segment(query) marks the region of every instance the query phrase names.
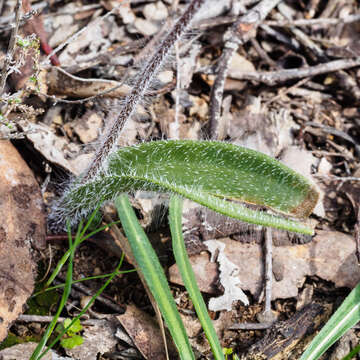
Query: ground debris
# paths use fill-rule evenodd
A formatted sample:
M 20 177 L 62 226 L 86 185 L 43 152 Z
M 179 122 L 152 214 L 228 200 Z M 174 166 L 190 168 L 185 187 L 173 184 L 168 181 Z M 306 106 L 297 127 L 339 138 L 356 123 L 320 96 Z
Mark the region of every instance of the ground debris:
M 0 228 L 0 316 L 0 342 L 4 339 L 11 324 L 24 310 L 24 306 L 28 298 L 33 292 L 36 273 L 36 257 L 31 248 L 43 249 L 45 245 L 45 214 L 40 189 L 31 171 L 13 146 L 9 141 L 0 141 L 0 192 L 1 196 L 0 207 L 0 213 L 2 221 Z

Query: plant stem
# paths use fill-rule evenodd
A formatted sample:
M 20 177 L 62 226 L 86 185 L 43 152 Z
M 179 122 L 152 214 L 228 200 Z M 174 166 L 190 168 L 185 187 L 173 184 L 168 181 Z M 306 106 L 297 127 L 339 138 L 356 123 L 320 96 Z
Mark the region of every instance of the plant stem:
M 115 200 L 115 204 L 125 233 L 129 242 L 134 256 L 140 270 L 143 275 L 150 290 L 164 318 L 182 360 L 191 360 L 195 358 L 175 303 L 166 279 L 164 272 L 156 254 L 138 220 L 127 196 L 128 195 L 120 195 Z
M 134 113 L 137 105 L 141 102 L 147 90 L 151 85 L 157 73 L 163 64 L 170 51 L 176 42 L 188 27 L 195 14 L 205 2 L 207 0 L 193 0 L 171 30 L 163 40 L 158 48 L 147 62 L 138 75 L 138 77 L 130 93 L 126 98 L 124 104 L 119 110 L 119 115 L 106 129 L 101 145 L 96 152 L 93 161 L 83 176 L 81 182 L 84 183 L 95 177 L 116 145 L 119 137 L 124 126 Z
M 221 121 L 221 108 L 225 82 L 233 55 L 238 50 L 239 46 L 245 44 L 247 41 L 256 36 L 256 29 L 266 17 L 271 10 L 281 1 L 279 0 L 262 0 L 248 12 L 237 20 L 224 35 L 225 44 L 224 49 L 218 64 L 218 73 L 211 91 L 210 110 L 210 126 L 211 138 L 221 140 L 226 136 L 226 130 L 223 123 Z
M 188 257 L 184 242 L 182 231 L 182 207 L 183 203 L 181 198 L 177 196 L 172 196 L 170 202 L 169 211 L 170 209 L 169 220 L 172 238 L 173 250 L 176 261 L 182 278 L 187 291 L 188 291 L 195 308 L 198 317 L 210 345 L 213 355 L 216 360 L 224 360 L 224 357 L 220 343 L 208 313 L 206 306 L 196 282 L 195 276 Z
M 16 38 L 17 36 L 20 23 L 21 7 L 21 0 L 17 0 L 14 11 L 15 13 L 15 26 L 12 31 L 9 43 L 8 48 L 3 67 L 1 72 L 0 81 L 0 95 L 3 93 L 8 75 L 9 75 L 9 70 L 11 65 L 13 61 L 14 52 L 16 43 Z

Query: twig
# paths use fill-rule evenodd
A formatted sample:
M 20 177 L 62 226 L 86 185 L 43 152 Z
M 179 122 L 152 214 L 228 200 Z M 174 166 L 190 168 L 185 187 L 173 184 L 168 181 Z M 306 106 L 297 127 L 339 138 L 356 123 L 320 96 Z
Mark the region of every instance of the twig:
M 12 24 L 7 24 L 10 22 L 14 21 L 15 19 L 16 14 L 12 13 L 11 15 L 5 16 L 1 16 L 0 19 L 1 30 L 3 30 L 3 26 L 9 26 L 9 29 L 15 27 L 15 22 Z M 48 4 L 46 1 L 42 1 L 42 2 L 34 4 L 32 7 L 33 9 L 33 11 L 39 12 L 43 10 L 44 8 L 48 6 Z M 26 12 L 21 19 L 28 15 L 27 14 Z
M 277 95 L 271 98 L 267 101 L 265 103 L 266 106 L 282 97 L 293 90 L 303 85 L 309 81 L 309 78 L 305 78 L 299 81 L 295 84 L 292 86 L 284 88 L 286 89 L 279 90 Z
M 224 124 L 221 123 L 221 107 L 225 81 L 233 55 L 237 50 L 239 46 L 243 44 L 256 35 L 256 30 L 259 24 L 265 19 L 268 14 L 281 0 L 263 0 L 246 14 L 240 17 L 225 34 L 224 37 L 225 43 L 223 52 L 218 64 L 218 73 L 211 92 L 210 107 L 210 129 L 211 137 L 215 139 L 221 139 L 224 135 Z
M 238 80 L 248 80 L 261 82 L 266 84 L 270 86 L 273 86 L 279 83 L 287 81 L 306 77 L 310 77 L 318 75 L 337 71 L 347 69 L 358 66 L 360 66 L 360 58 L 356 58 L 354 59 L 344 59 L 331 61 L 326 63 L 308 67 L 293 69 L 287 69 L 276 71 L 269 72 L 265 71 L 255 72 L 237 72 L 235 78 Z
M 37 11 L 33 9 L 21 16 L 19 26 L 23 25 L 35 15 L 37 14 Z M 0 26 L 0 32 L 5 31 L 7 31 L 15 28 L 16 24 L 15 23 L 13 24 L 6 25 L 4 26 Z
M 26 323 L 30 322 L 47 323 L 52 321 L 53 320 L 53 316 L 36 315 L 32 315 L 22 314 L 17 318 L 16 322 L 26 322 Z M 82 319 L 81 324 L 87 326 L 95 325 L 104 321 L 103 319 L 86 319 L 88 320 L 83 320 Z M 64 317 L 59 317 L 57 322 L 62 322 L 66 320 L 66 318 Z M 109 315 L 112 316 L 114 315 Z
M 323 50 L 301 30 L 297 28 L 293 27 L 290 30 L 304 47 L 309 50 L 315 55 L 315 59 L 323 63 L 329 62 L 330 60 Z M 356 99 L 360 99 L 360 90 L 355 80 L 344 71 L 339 71 L 336 75 L 339 81 L 339 86 L 343 88 L 349 95 Z M 280 13 L 276 13 L 276 17 L 280 18 L 281 20 L 285 18 L 289 21 L 293 20 L 291 16 L 291 8 L 287 4 L 281 3 L 278 7 Z
M 298 51 L 301 47 L 300 43 L 293 37 L 287 36 L 284 33 L 280 32 L 265 24 L 261 24 L 259 27 L 269 35 L 274 38 L 278 41 L 285 44 L 295 51 Z
M 49 63 L 50 58 L 65 47 L 67 45 L 75 40 L 83 33 L 93 26 L 99 25 L 99 24 L 115 12 L 118 8 L 124 4 L 124 2 L 122 2 L 116 6 L 110 11 L 101 17 L 98 18 L 94 21 L 90 23 L 86 26 L 71 36 L 63 43 L 58 46 L 50 53 L 48 55 L 45 59 L 41 64 L 41 65 L 45 65 Z
M 284 27 L 306 27 L 317 26 L 317 28 L 326 27 L 330 25 L 349 24 L 360 20 L 360 14 L 351 14 L 344 18 L 320 18 L 310 19 L 284 20 L 268 20 L 264 21 L 261 27 L 265 26 Z M 201 30 L 206 30 L 213 27 L 232 24 L 238 19 L 238 16 L 219 16 L 217 17 L 208 19 L 204 19 L 195 23 L 194 28 Z
M 86 182 L 95 177 L 105 162 L 107 158 L 112 151 L 118 139 L 125 124 L 131 117 L 135 111 L 136 107 L 142 100 L 147 90 L 151 84 L 154 78 L 173 46 L 189 25 L 195 14 L 206 0 L 193 0 L 171 30 L 164 39 L 157 50 L 145 65 L 138 75 L 138 77 L 129 95 L 126 97 L 124 105 L 119 110 L 119 117 L 111 124 L 110 124 L 105 132 L 101 145 L 96 152 L 94 159 L 82 178 L 82 183 Z
M 12 64 L 18 31 L 20 22 L 21 8 L 21 0 L 17 0 L 16 5 L 14 10 L 15 12 L 15 26 L 11 34 L 7 52 L 4 63 L 3 68 L 1 72 L 0 79 L 0 95 L 3 93 L 8 75 L 11 74 L 9 70 Z
M 103 304 L 115 311 L 119 313 L 123 313 L 124 312 L 124 308 L 117 304 L 112 300 L 106 298 L 102 295 L 98 295 L 100 296 L 97 296 L 96 301 L 98 301 Z M 74 283 L 76 282 L 72 283 L 72 287 L 83 293 L 87 295 L 92 296 L 94 295 L 94 291 L 88 288 L 88 287 L 81 283 Z M 59 274 L 57 277 L 62 281 L 65 282 L 66 278 Z
M 243 323 L 235 324 L 228 328 L 228 330 L 265 330 L 269 328 L 274 324 L 266 322 L 265 322 L 263 323 Z
M 303 27 L 309 26 L 320 25 L 324 27 L 328 27 L 329 25 L 346 24 L 356 22 L 360 20 L 360 14 L 353 14 L 343 18 L 325 18 L 307 19 L 289 20 L 285 20 L 271 21 L 273 20 L 265 21 L 264 24 L 271 26 L 284 27 L 305 26 Z
M 314 174 L 313 176 L 317 178 L 318 178 L 335 181 L 339 181 L 343 182 L 350 181 L 360 181 L 360 177 L 350 177 L 352 176 L 346 177 L 341 177 L 334 175 L 324 175 Z
M 270 58 L 269 56 L 264 50 L 259 43 L 255 38 L 253 38 L 250 40 L 252 45 L 255 49 L 259 55 L 270 67 L 271 68 L 275 69 L 279 67 L 278 66 L 275 61 Z
M 342 131 L 329 126 L 314 122 L 306 122 L 304 125 L 322 129 L 325 132 L 330 134 L 341 138 L 349 142 L 354 146 L 356 154 L 360 157 L 360 146 L 351 136 L 346 133 Z
M 271 228 L 266 228 L 265 231 L 265 288 L 265 308 L 263 314 L 265 321 L 272 322 L 273 318 L 271 311 L 272 284 L 272 233 Z

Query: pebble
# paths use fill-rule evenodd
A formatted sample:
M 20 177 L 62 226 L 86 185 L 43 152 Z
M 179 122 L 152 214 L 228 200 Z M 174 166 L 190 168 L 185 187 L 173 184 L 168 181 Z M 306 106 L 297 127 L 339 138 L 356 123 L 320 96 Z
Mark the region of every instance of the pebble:
M 149 36 L 153 35 L 158 32 L 158 26 L 154 24 L 150 21 L 140 18 L 136 18 L 135 23 L 134 21 L 134 26 L 138 32 L 145 36 Z
M 121 6 L 118 11 L 119 11 L 121 17 L 124 24 L 133 24 L 136 18 L 135 14 L 134 14 L 129 6 L 123 5 L 125 6 Z
M 165 71 L 160 72 L 157 77 L 157 78 L 161 83 L 165 84 L 170 83 L 173 79 L 173 72 L 169 70 L 165 70 Z
M 143 10 L 143 14 L 147 20 L 152 21 L 161 21 L 167 18 L 168 16 L 168 11 L 166 6 L 160 1 L 159 2 L 147 4 L 145 6 Z

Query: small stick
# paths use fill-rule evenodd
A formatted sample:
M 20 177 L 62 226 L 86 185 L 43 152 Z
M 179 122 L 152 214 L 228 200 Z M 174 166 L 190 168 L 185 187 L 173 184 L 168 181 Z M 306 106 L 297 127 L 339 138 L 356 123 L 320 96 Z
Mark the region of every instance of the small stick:
M 0 29 L 3 30 L 5 26 L 8 27 L 9 25 L 9 29 L 11 29 L 15 27 L 15 22 L 12 25 L 11 22 L 15 21 L 15 19 L 16 14 L 12 13 L 12 14 L 5 16 L 1 16 L 0 19 Z M 46 1 L 42 1 L 42 2 L 37 3 L 32 6 L 33 10 L 38 13 L 48 6 L 48 4 Z M 27 14 L 24 14 L 24 15 L 21 19 L 27 16 Z
M 322 63 L 330 61 L 330 59 L 318 45 L 300 29 L 292 27 L 290 30 L 298 40 L 301 43 L 315 55 L 316 60 Z M 340 71 L 335 75 L 338 79 L 339 85 L 342 88 L 354 98 L 356 99 L 360 98 L 360 90 L 355 80 L 348 74 L 344 71 Z M 281 20 L 285 18 L 289 21 L 293 20 L 290 14 L 292 9 L 285 3 L 281 3 L 278 7 L 279 13 L 276 14 L 277 18 Z
M 328 27 L 329 25 L 346 24 L 356 22 L 360 20 L 360 14 L 353 14 L 343 18 L 326 18 L 306 19 L 290 20 L 266 21 L 263 23 L 270 26 L 285 27 L 291 27 L 300 26 L 304 27 L 318 25 L 316 26 Z
M 346 182 L 349 181 L 360 181 L 360 177 L 341 177 L 333 175 L 320 175 L 314 174 L 313 176 L 317 178 L 334 181 Z
M 15 320 L 18 322 L 27 322 L 25 323 L 32 322 L 47 323 L 52 321 L 53 320 L 53 316 L 36 315 L 32 315 L 22 314 Z M 81 324 L 87 326 L 96 325 L 96 323 L 100 323 L 103 322 L 103 319 L 88 319 L 86 320 L 81 320 Z M 62 322 L 66 320 L 66 318 L 64 317 L 59 317 L 57 322 Z
M 23 25 L 35 15 L 39 12 L 33 9 L 21 16 L 19 26 Z M 2 32 L 10 30 L 15 28 L 16 24 L 14 23 L 15 24 L 11 24 L 3 26 L 0 25 L 0 32 Z
M 8 48 L 3 67 L 0 77 L 0 95 L 3 93 L 8 75 L 11 74 L 9 70 L 13 61 L 14 52 L 16 43 L 16 39 L 18 32 L 20 22 L 21 14 L 21 0 L 17 0 L 16 5 L 14 10 L 15 12 L 15 26 L 12 31 L 9 43 Z
M 280 32 L 267 25 L 264 23 L 258 26 L 270 36 L 274 38 L 278 41 L 285 44 L 289 47 L 295 51 L 299 51 L 301 47 L 300 43 L 294 38 L 295 37 L 285 35 L 283 32 Z
M 265 231 L 265 288 L 265 308 L 263 314 L 266 322 L 272 322 L 273 318 L 271 311 L 272 284 L 273 277 L 272 276 L 272 232 L 271 228 L 266 228 Z
M 270 86 L 273 86 L 279 83 L 291 80 L 307 77 L 311 77 L 322 74 L 328 73 L 360 66 L 360 58 L 355 58 L 353 59 L 345 59 L 330 61 L 326 63 L 308 67 L 293 69 L 285 69 L 276 71 L 242 72 L 237 72 L 236 79 L 239 80 L 248 80 L 261 82 L 266 84 Z
M 48 63 L 52 56 L 53 56 L 67 45 L 77 39 L 77 38 L 91 27 L 99 24 L 115 12 L 120 6 L 124 4 L 124 2 L 122 2 L 116 6 L 110 11 L 101 17 L 90 23 L 86 26 L 68 38 L 65 42 L 61 44 L 51 51 L 45 59 L 40 65 L 44 65 L 48 64 Z
M 119 313 L 123 313 L 124 312 L 124 308 L 117 304 L 113 301 L 104 297 L 103 295 L 99 295 L 96 299 L 96 301 L 98 301 L 107 306 L 113 310 Z M 83 284 L 79 283 L 72 283 L 72 287 L 81 292 L 86 294 L 87 295 L 92 296 L 94 295 L 94 291 L 89 289 L 88 287 Z M 62 281 L 65 282 L 65 278 L 61 275 L 56 276 Z
M 262 323 L 241 323 L 235 324 L 228 328 L 228 330 L 264 330 L 269 328 L 273 325 L 272 323 L 264 322 Z
M 232 57 L 237 50 L 239 46 L 245 43 L 256 35 L 256 30 L 260 23 L 265 19 L 268 14 L 281 0 L 263 0 L 247 13 L 239 18 L 224 35 L 225 44 L 224 49 L 218 64 L 218 73 L 211 92 L 210 105 L 210 131 L 212 139 L 218 139 L 222 137 L 224 130 L 220 120 L 221 114 L 221 107 L 224 89 L 225 80 L 227 76 Z

